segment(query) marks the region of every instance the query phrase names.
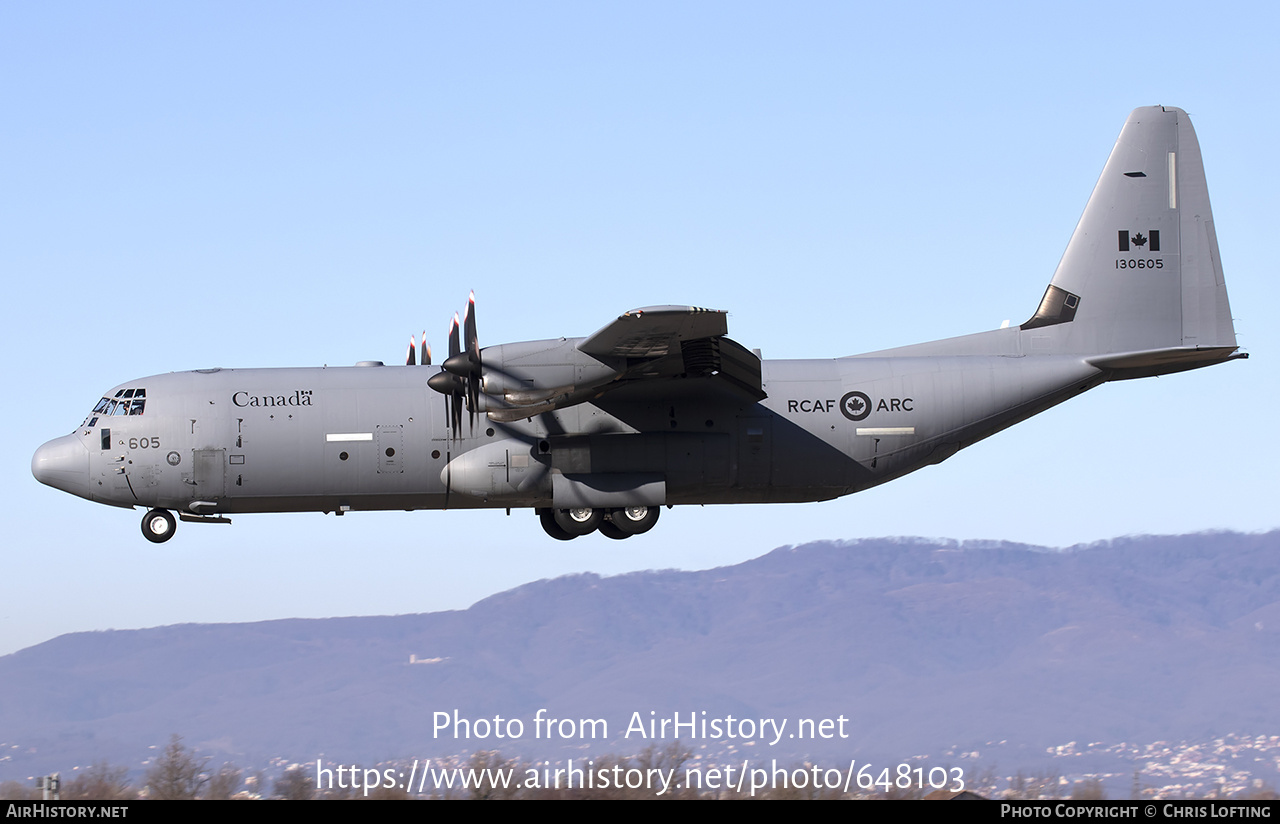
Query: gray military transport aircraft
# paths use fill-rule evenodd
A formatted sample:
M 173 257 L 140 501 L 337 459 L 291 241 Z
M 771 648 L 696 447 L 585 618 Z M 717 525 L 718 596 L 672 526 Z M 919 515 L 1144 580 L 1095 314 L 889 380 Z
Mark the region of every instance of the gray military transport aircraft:
M 454 315 L 448 359 L 433 368 L 424 338 L 420 366 L 412 337 L 405 367 L 366 362 L 345 368 L 205 369 L 132 380 L 108 391 L 77 430 L 40 446 L 32 460 L 32 472 L 40 482 L 90 500 L 123 508 L 148 507 L 141 532 L 154 543 L 173 537 L 176 511 L 183 521 L 228 523 L 228 514 L 257 512 L 530 507 L 551 537 L 566 540 L 598 531 L 617 540 L 650 530 L 664 505 L 819 501 L 854 493 L 946 459 L 960 449 L 1107 381 L 1167 374 L 1246 357 L 1237 347 L 1197 138 L 1185 111 L 1147 106 L 1130 114 L 1047 290 L 1029 320 L 1015 327 L 837 359 L 767 361 L 728 338 L 725 312 L 665 305 L 629 311 L 589 336 L 479 347 L 473 296 L 461 325 Z

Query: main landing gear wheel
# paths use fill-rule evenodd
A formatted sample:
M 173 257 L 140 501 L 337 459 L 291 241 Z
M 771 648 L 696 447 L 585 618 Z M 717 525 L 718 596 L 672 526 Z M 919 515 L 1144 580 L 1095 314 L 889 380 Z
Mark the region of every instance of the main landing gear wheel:
M 555 512 L 550 509 L 539 510 L 539 515 L 543 529 L 551 537 L 557 540 L 566 541 L 572 540 L 577 536 L 566 531 L 560 527 L 555 518 Z
M 621 529 L 611 521 L 606 519 L 602 521 L 599 527 L 599 532 L 603 535 L 611 539 L 618 540 L 623 540 L 631 537 L 631 533 L 626 532 Z
M 141 525 L 142 534 L 150 541 L 154 543 L 163 543 L 172 537 L 176 529 L 176 521 L 172 514 L 166 510 L 160 509 L 153 509 L 144 515 Z
M 583 536 L 595 531 L 603 520 L 604 516 L 603 510 L 588 508 L 575 508 L 571 509 L 559 509 L 553 510 L 555 523 L 569 534 L 575 536 Z
M 628 535 L 637 535 L 649 531 L 657 522 L 660 512 L 658 507 L 635 506 L 615 509 L 609 513 L 609 521 L 620 531 Z

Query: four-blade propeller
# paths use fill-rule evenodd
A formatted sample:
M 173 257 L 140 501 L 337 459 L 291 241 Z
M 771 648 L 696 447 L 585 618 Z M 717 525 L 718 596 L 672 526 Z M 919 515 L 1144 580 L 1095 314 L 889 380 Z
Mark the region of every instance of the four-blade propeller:
M 480 349 L 476 330 L 475 297 L 472 291 L 462 321 L 454 314 L 448 336 L 448 356 L 442 365 L 442 370 L 427 380 L 430 388 L 445 395 L 446 415 L 452 435 L 457 438 L 460 429 L 464 402 L 469 413 L 469 424 L 474 427 L 476 413 L 479 407 L 480 384 L 482 375 Z M 430 351 L 423 332 L 423 365 L 430 365 Z M 414 365 L 414 342 L 412 337 L 406 365 Z

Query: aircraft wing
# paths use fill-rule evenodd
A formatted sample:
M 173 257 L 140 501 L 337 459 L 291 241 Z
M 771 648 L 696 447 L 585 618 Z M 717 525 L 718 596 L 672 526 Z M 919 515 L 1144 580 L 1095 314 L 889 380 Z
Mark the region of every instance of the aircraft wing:
M 665 356 L 678 349 L 680 342 L 726 335 L 727 331 L 727 312 L 696 307 L 670 306 L 656 306 L 631 310 L 585 339 L 578 347 L 580 351 L 598 358 L 648 358 Z
M 682 379 L 707 379 L 709 392 L 723 387 L 757 401 L 767 396 L 762 388 L 760 357 L 727 338 L 727 312 L 694 307 L 660 306 L 637 309 L 626 313 L 577 344 L 577 350 L 597 363 L 597 368 L 584 371 L 580 382 L 548 388 L 531 388 L 505 392 L 501 401 L 487 406 L 487 415 L 495 421 L 513 421 L 597 399 L 605 394 L 625 387 L 658 393 L 666 381 Z

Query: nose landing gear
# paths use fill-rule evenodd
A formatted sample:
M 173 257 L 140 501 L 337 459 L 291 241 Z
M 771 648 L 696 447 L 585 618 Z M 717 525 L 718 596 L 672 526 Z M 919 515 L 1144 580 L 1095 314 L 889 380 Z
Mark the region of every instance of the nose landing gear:
M 165 509 L 153 509 L 146 513 L 142 519 L 141 530 L 144 536 L 153 543 L 163 543 L 172 537 L 176 529 L 176 521 L 173 515 Z

